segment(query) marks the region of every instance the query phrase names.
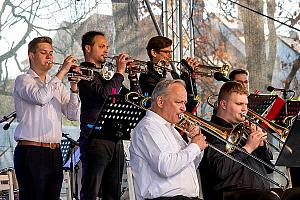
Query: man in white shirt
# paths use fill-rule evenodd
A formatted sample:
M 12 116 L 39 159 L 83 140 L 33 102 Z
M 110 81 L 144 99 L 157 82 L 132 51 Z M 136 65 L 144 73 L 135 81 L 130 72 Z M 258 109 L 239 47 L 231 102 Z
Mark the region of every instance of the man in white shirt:
M 205 138 L 200 132 L 198 126 L 189 125 L 188 129 L 190 140 L 188 144 L 184 141 L 179 133 L 173 126 L 180 121 L 180 115 L 186 111 L 185 105 L 187 101 L 187 94 L 184 81 L 180 80 L 163 80 L 157 84 L 152 94 L 152 101 L 151 109 L 146 112 L 146 116 L 141 120 L 132 132 L 130 149 L 130 163 L 132 168 L 135 186 L 136 195 L 138 199 L 150 199 L 181 200 L 196 199 L 199 195 L 199 187 L 196 170 L 203 156 L 203 151 L 207 146 Z
M 14 165 L 19 186 L 19 200 L 58 200 L 60 196 L 60 192 L 63 179 L 63 161 L 60 148 L 60 144 L 62 133 L 62 113 L 70 120 L 79 120 L 80 112 L 80 103 L 77 88 L 77 82 L 81 78 L 75 78 L 74 82 L 71 82 L 71 94 L 66 88 L 62 81 L 65 76 L 69 71 L 72 66 L 76 72 L 80 73 L 79 67 L 76 63 L 76 58 L 73 56 L 67 56 L 58 72 L 53 78 L 47 73 L 53 67 L 53 51 L 51 38 L 47 37 L 36 37 L 28 44 L 28 55 L 30 63 L 30 68 L 27 73 L 21 75 L 16 78 L 13 94 L 16 113 L 18 124 L 16 128 L 14 136 L 17 144 L 14 154 Z

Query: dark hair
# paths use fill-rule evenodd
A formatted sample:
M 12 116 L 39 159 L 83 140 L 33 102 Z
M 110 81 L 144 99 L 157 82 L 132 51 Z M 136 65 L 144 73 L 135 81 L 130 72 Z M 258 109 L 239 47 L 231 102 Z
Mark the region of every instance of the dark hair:
M 38 44 L 41 43 L 47 43 L 51 45 L 52 45 L 52 40 L 51 38 L 46 36 L 41 36 L 43 37 L 37 37 L 30 41 L 28 45 L 28 53 L 30 52 L 34 53 L 36 51 L 37 47 Z
M 221 100 L 227 100 L 229 96 L 233 93 L 244 94 L 244 95 L 248 95 L 248 92 L 246 88 L 241 83 L 234 81 L 229 81 L 225 83 L 224 83 L 220 89 L 220 91 L 218 97 L 218 105 L 221 105 L 219 104 Z
M 231 81 L 234 81 L 236 75 L 240 74 L 244 74 L 248 76 L 249 76 L 249 74 L 248 70 L 242 69 L 237 69 L 233 70 L 231 73 L 230 71 L 229 78 Z
M 84 55 L 85 53 L 85 46 L 87 45 L 91 45 L 91 47 L 94 43 L 94 37 L 98 35 L 102 36 L 106 36 L 105 35 L 103 32 L 97 31 L 88 31 L 90 32 L 86 32 L 82 37 L 82 45 L 81 43 L 82 50 Z
M 153 58 L 153 57 L 151 53 L 151 51 L 152 49 L 158 52 L 161 49 L 168 47 L 172 45 L 172 40 L 166 37 L 162 36 L 154 36 L 156 37 L 152 37 L 149 41 L 146 48 L 147 49 L 147 53 L 151 61 Z

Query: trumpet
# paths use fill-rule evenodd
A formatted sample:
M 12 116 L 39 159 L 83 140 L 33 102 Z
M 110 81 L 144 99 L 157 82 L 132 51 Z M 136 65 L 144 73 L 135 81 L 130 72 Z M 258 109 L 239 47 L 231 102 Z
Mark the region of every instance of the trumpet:
M 157 66 L 168 71 L 172 71 L 173 70 L 169 67 L 165 67 L 171 64 L 177 64 L 177 65 L 176 69 L 181 72 L 186 73 L 192 73 L 199 76 L 212 77 L 213 77 L 214 72 L 218 71 L 218 72 L 222 73 L 223 76 L 227 76 L 229 70 L 229 66 L 226 64 L 225 64 L 221 67 L 205 65 L 201 64 L 197 64 L 194 68 L 188 65 L 190 64 L 184 59 L 183 58 L 180 62 L 178 61 L 170 60 L 172 61 L 160 61 L 157 65 Z
M 143 73 L 148 71 L 148 66 L 153 66 L 154 70 L 158 72 L 159 74 L 163 74 L 164 71 L 170 72 L 174 70 L 169 67 L 170 63 L 167 62 L 162 60 L 157 63 L 153 63 L 152 61 L 144 61 L 136 59 L 131 59 L 134 61 L 128 63 L 125 73 L 131 74 L 134 73 Z M 110 69 L 110 70 L 114 71 L 115 65 L 113 62 L 106 62 L 112 66 Z M 119 57 L 117 56 L 114 56 L 110 57 L 106 57 L 112 60 L 115 60 Z M 134 65 L 134 67 L 130 66 L 133 65 Z M 132 58 L 127 58 L 130 59 Z M 173 62 L 175 61 L 170 61 Z M 106 65 L 105 63 L 104 65 Z
M 277 186 L 283 189 L 287 188 L 289 184 L 289 180 L 287 176 L 282 172 L 277 169 L 273 166 L 257 157 L 249 153 L 242 148 L 237 145 L 238 144 L 243 133 L 243 127 L 244 127 L 242 123 L 235 127 L 236 128 L 230 129 L 224 128 L 212 123 L 207 121 L 192 114 L 187 112 L 185 112 L 180 115 L 181 120 L 175 125 L 178 129 L 182 131 L 187 132 L 185 126 L 188 122 L 188 124 L 192 124 L 207 132 L 209 134 L 218 139 L 226 144 L 225 151 L 221 150 L 212 144 L 208 142 L 208 146 L 226 157 L 238 163 Z M 286 185 L 282 185 L 267 176 L 266 176 L 250 166 L 246 163 L 235 158 L 230 154 L 233 150 L 237 150 L 242 152 L 246 154 L 257 161 L 261 163 L 265 166 L 273 170 L 286 179 Z M 135 92 L 131 92 L 125 95 L 125 101 L 126 101 L 142 109 L 147 110 L 144 105 L 145 100 L 146 101 L 144 96 Z M 149 98 L 150 97 L 146 97 L 148 102 Z
M 200 65 L 197 65 L 194 69 L 194 73 L 197 75 L 209 77 L 213 77 L 214 72 L 219 72 L 224 76 L 226 77 L 229 71 L 229 65 L 225 64 L 221 67 L 212 66 L 204 65 L 198 64 Z M 204 69 L 208 69 L 210 71 L 208 72 L 201 71 Z
M 80 79 L 90 81 L 94 79 L 94 70 L 97 68 L 94 66 L 95 69 L 91 68 L 88 66 L 84 64 L 80 64 L 80 68 L 81 74 L 74 71 L 73 70 L 72 66 L 67 74 L 67 76 L 69 81 L 72 81 L 72 78 L 76 78 L 79 77 Z M 62 65 L 62 63 L 52 62 L 54 61 L 48 61 L 47 63 L 49 64 Z

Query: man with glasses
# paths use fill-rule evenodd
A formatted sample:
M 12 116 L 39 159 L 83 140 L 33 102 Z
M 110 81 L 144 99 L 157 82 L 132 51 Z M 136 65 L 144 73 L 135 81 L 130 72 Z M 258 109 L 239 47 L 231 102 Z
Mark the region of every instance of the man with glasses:
M 148 56 L 149 56 L 150 60 L 147 64 L 148 66 L 148 72 L 140 74 L 140 85 L 143 95 L 150 96 L 156 85 L 160 80 L 166 79 L 170 80 L 171 79 L 182 79 L 186 84 L 186 89 L 188 94 L 188 98 L 187 111 L 192 111 L 195 105 L 191 105 L 190 102 L 193 102 L 194 98 L 197 96 L 196 91 L 195 81 L 194 77 L 190 78 L 191 74 L 187 73 L 183 73 L 179 76 L 172 68 L 170 64 L 172 60 L 172 53 L 173 55 L 172 46 L 172 40 L 166 37 L 162 36 L 155 36 L 150 39 L 146 47 Z M 190 58 L 187 58 L 187 63 L 193 67 L 193 63 L 195 63 L 194 59 Z M 157 66 L 162 66 L 161 68 L 157 68 Z M 166 64 L 165 66 L 162 64 Z

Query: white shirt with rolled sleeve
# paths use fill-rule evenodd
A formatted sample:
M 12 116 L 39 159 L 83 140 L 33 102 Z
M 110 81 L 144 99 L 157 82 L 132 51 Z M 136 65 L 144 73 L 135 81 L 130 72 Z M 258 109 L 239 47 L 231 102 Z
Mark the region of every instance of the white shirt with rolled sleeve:
M 21 140 L 25 140 L 38 142 L 57 143 L 61 143 L 62 131 L 62 114 L 64 114 L 69 120 L 78 121 L 80 116 L 80 102 L 78 94 L 70 93 L 62 82 L 55 76 L 52 78 L 47 74 L 45 83 L 40 80 L 38 75 L 31 69 L 29 69 L 26 74 L 20 75 L 16 78 L 13 94 L 18 124 L 16 128 L 14 137 L 16 141 Z
M 199 164 L 203 156 L 203 151 L 200 150 L 199 146 L 193 143 L 187 144 L 185 142 L 180 135 L 171 124 L 157 114 L 149 110 L 148 110 L 145 117 L 143 118 L 133 130 L 131 134 L 131 141 L 129 149 L 130 153 L 130 166 L 131 164 L 134 179 L 134 183 L 137 199 L 151 199 L 159 197 L 170 197 L 178 195 L 181 195 L 189 197 L 199 197 L 199 186 L 196 171 Z

